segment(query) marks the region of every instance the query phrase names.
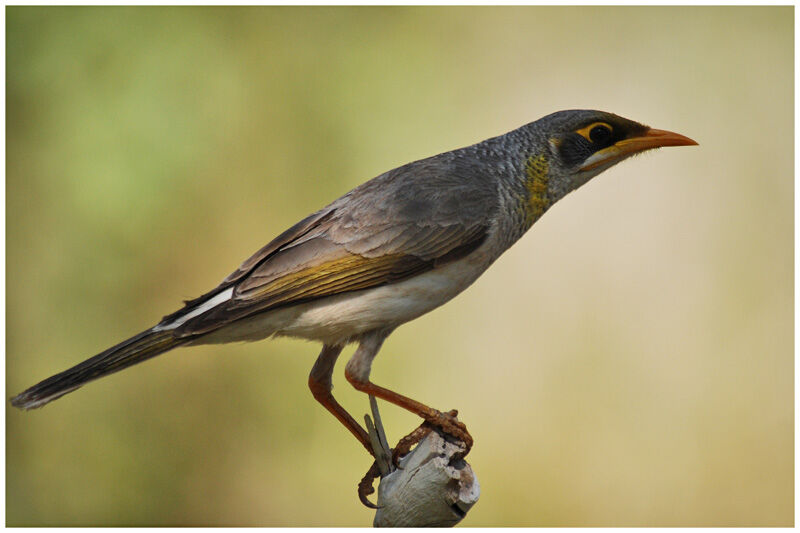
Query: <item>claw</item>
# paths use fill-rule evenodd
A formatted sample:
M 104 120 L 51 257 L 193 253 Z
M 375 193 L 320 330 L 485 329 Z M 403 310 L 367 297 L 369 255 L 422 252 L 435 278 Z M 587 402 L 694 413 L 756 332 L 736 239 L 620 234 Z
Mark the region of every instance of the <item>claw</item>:
M 424 421 L 421 425 L 406 436 L 401 439 L 392 451 L 392 462 L 398 469 L 400 468 L 399 463 L 400 458 L 408 453 L 412 447 L 418 443 L 433 429 L 429 422 Z
M 439 412 L 430 419 L 426 419 L 421 425 L 406 436 L 402 438 L 391 452 L 391 464 L 399 468 L 399 461 L 401 457 L 409 453 L 412 447 L 416 445 L 436 427 L 441 428 L 442 432 L 464 443 L 465 450 L 453 456 L 453 459 L 462 459 L 471 450 L 473 439 L 467 430 L 466 425 L 457 419 L 458 411 L 454 409 L 447 412 Z M 380 468 L 376 460 L 358 484 L 358 496 L 363 505 L 371 509 L 379 509 L 380 506 L 373 504 L 367 497 L 375 492 L 373 485 L 375 479 L 381 476 Z M 370 426 L 371 420 L 367 419 L 367 425 Z
M 442 429 L 444 433 L 452 436 L 461 441 L 464 445 L 466 449 L 463 454 L 459 454 L 461 459 L 468 454 L 473 444 L 473 440 L 464 423 L 457 420 L 458 411 L 454 409 L 445 413 L 441 413 L 434 424 Z
M 380 471 L 377 462 L 375 461 L 359 483 L 358 486 L 358 496 L 363 505 L 372 509 L 378 509 L 381 507 L 372 503 L 367 497 L 369 495 L 375 492 L 373 485 L 375 479 L 380 476 Z

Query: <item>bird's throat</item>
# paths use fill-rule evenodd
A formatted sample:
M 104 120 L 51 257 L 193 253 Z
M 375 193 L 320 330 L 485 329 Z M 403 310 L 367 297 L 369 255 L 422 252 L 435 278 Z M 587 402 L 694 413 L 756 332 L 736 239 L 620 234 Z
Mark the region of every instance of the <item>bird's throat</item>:
M 550 206 L 550 202 L 548 194 L 549 164 L 544 154 L 529 157 L 526 163 L 525 170 L 526 175 L 525 186 L 528 193 L 528 197 L 525 208 L 526 212 L 526 222 L 529 227 L 541 217 Z

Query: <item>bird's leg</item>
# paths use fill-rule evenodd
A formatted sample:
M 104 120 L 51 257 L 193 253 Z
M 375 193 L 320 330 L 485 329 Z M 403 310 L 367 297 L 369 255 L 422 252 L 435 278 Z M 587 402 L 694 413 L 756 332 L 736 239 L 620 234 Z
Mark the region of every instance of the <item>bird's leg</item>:
M 465 456 L 473 444 L 473 439 L 462 422 L 458 421 L 452 413 L 443 413 L 412 399 L 372 383 L 369 379 L 372 361 L 377 354 L 384 341 L 392 330 L 377 330 L 363 335 L 355 353 L 346 365 L 345 374 L 348 381 L 358 390 L 394 404 L 416 414 L 432 425 L 439 427 L 446 433 L 463 442 L 466 448 Z
M 367 432 L 335 399 L 332 394 L 332 373 L 337 359 L 343 349 L 342 345 L 324 345 L 310 373 L 308 384 L 314 398 L 330 412 L 357 438 L 370 454 L 374 454 Z

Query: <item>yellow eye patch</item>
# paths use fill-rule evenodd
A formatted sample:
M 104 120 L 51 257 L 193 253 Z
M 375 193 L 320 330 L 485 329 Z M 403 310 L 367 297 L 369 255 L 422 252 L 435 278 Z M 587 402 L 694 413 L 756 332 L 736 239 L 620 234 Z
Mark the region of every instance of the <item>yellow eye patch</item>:
M 613 132 L 613 128 L 609 124 L 601 122 L 595 122 L 581 129 L 574 131 L 592 143 L 593 142 L 590 137 L 590 133 L 593 128 L 599 126 L 607 128 L 609 132 Z

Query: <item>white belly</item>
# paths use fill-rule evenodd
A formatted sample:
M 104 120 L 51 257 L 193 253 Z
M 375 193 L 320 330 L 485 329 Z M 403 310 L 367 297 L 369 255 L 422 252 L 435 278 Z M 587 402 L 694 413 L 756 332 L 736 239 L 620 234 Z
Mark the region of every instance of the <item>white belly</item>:
M 477 254 L 400 282 L 366 290 L 343 294 L 260 314 L 234 323 L 199 339 L 198 344 L 258 340 L 274 335 L 289 336 L 321 341 L 330 344 L 342 343 L 362 333 L 376 329 L 394 327 L 418 317 L 447 302 L 466 288 L 488 267 L 491 261 L 481 254 Z

